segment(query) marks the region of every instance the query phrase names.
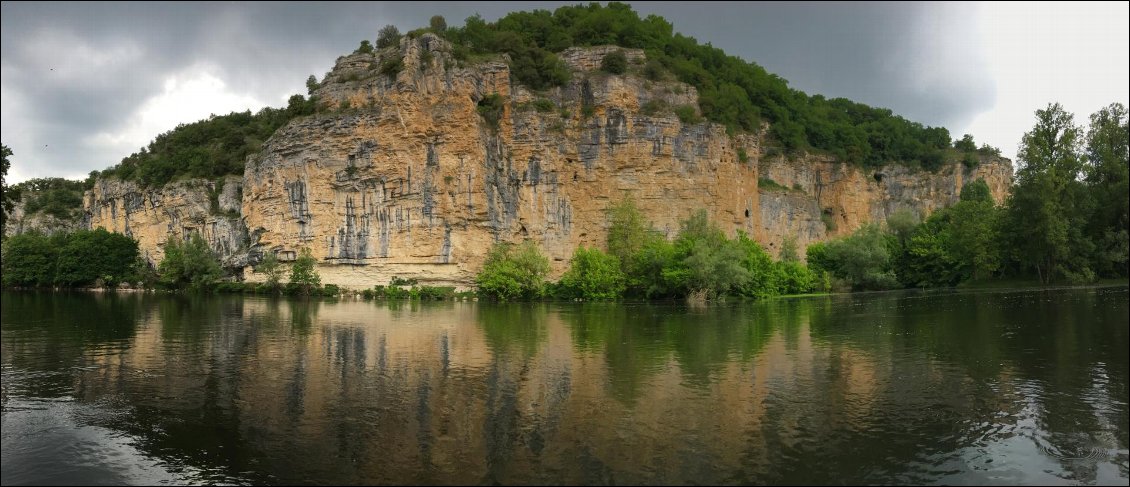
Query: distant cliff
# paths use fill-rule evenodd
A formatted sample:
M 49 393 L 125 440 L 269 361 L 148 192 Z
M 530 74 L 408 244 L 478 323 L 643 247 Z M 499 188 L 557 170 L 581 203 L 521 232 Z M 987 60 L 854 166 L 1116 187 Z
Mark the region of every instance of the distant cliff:
M 672 108 L 698 106 L 695 88 L 676 81 L 649 81 L 635 74 L 645 61 L 643 51 L 624 49 L 630 68 L 623 76 L 598 71 L 602 58 L 616 47 L 570 48 L 559 56 L 574 71 L 569 84 L 536 93 L 515 83 L 503 58 L 466 65 L 452 57 L 450 44 L 433 34 L 402 38 L 399 47 L 341 57 L 314 93 L 327 111 L 294 120 L 276 132 L 247 162 L 243 178 L 183 181 L 152 190 L 105 178 L 86 194 L 84 206 L 89 225 L 133 235 L 150 261 L 159 261 L 166 238 L 201 231 L 230 269 L 255 264 L 265 252 L 276 252 L 284 262 L 306 246 L 320 259 L 322 282 L 358 288 L 387 283 L 395 275 L 430 284 L 470 286 L 492 242 L 534 239 L 551 258 L 554 278 L 564 271 L 576 246 L 604 246 L 607 206 L 628 192 L 655 226 L 673 236 L 680 221 L 702 207 L 727 232 L 745 231 L 773 253 L 783 238 L 794 236 L 802 253 L 809 243 L 844 234 L 906 206 L 923 215 L 956 202 L 963 183 L 984 177 L 998 202 L 1004 199 L 1012 178 L 1011 162 L 1000 157 L 984 157 L 971 169 L 953 161 L 934 173 L 893 164 L 871 171 L 812 154 L 788 159 L 768 144 L 765 133 L 730 135 L 720 124 L 682 122 Z M 400 58 L 400 69 L 381 69 Z

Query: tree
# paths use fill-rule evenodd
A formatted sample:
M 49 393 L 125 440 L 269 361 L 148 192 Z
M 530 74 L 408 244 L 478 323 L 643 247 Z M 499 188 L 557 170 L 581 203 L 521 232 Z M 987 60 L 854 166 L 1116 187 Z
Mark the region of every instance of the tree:
M 271 290 L 278 290 L 284 270 L 277 258 L 276 253 L 272 251 L 268 251 L 255 269 L 256 273 L 264 274 L 266 279 L 265 283 Z
M 59 254 L 55 278 L 56 284 L 67 286 L 78 286 L 91 284 L 100 279 L 107 285 L 113 286 L 119 282 L 131 280 L 135 273 L 134 266 L 140 256 L 137 240 L 119 233 L 109 232 L 102 227 L 91 231 L 84 230 L 74 232 L 66 237 L 65 242 L 59 250 Z
M 786 236 L 782 239 L 781 246 L 778 252 L 778 257 L 781 262 L 799 262 L 799 257 L 797 249 L 796 236 L 791 234 Z
M 957 149 L 963 152 L 974 152 L 977 148 L 972 135 L 968 134 L 964 134 L 962 139 L 954 141 L 953 146 Z
M 633 267 L 633 259 L 647 241 L 650 226 L 639 210 L 630 194 L 625 193 L 619 201 L 610 206 L 607 211 L 609 226 L 607 241 L 608 252 L 620 261 L 622 269 L 628 270 Z
M 1096 244 L 1095 269 L 1103 275 L 1126 277 L 1130 254 L 1130 175 L 1128 171 L 1130 156 L 1130 128 L 1126 106 L 1116 102 L 1091 115 L 1089 129 L 1086 136 L 1086 154 L 1088 163 L 1085 181 L 1089 192 L 1095 200 L 1095 211 L 1088 225 L 1088 238 Z
M 288 290 L 299 294 L 306 295 L 310 294 L 321 286 L 320 277 L 316 271 L 316 261 L 309 248 L 303 248 L 294 263 L 291 269 Z
M 1093 280 L 1093 273 L 1087 260 L 1093 246 L 1082 234 L 1088 206 L 1087 193 L 1078 178 L 1084 162 L 1080 149 L 1082 131 L 1074 122 L 1074 116 L 1066 111 L 1057 103 L 1036 111 L 1037 122 L 1031 131 L 1024 134 L 1018 152 L 1017 182 L 1008 204 L 1006 229 L 1012 251 L 1012 256 L 1022 268 L 1033 268 L 1041 281 L 1046 284 L 1058 277 L 1064 277 L 1071 281 L 1082 282 Z
M 527 240 L 517 246 L 506 243 L 496 243 L 489 251 L 483 268 L 476 277 L 479 292 L 488 297 L 503 301 L 515 299 L 528 299 L 542 296 L 544 289 L 544 279 L 549 270 L 549 261 L 541 252 L 533 241 Z
M 442 34 L 446 31 L 447 27 L 446 21 L 444 17 L 440 15 L 435 15 L 430 18 L 429 23 L 431 30 L 437 34 Z
M 319 88 L 319 83 L 317 79 L 314 75 L 310 75 L 306 81 L 306 86 L 308 91 L 308 95 L 313 95 L 315 91 Z
M 205 290 L 217 282 L 223 273 L 218 260 L 199 233 L 193 233 L 188 241 L 182 242 L 170 234 L 165 245 L 165 255 L 158 267 L 158 272 L 161 283 L 167 286 L 175 288 L 187 288 L 193 290 Z
M 963 185 L 959 197 L 961 201 L 987 202 L 991 205 L 994 201 L 989 187 L 983 178 L 980 178 L 970 183 Z
M 0 260 L 0 279 L 4 286 L 50 286 L 54 281 L 55 271 L 58 258 L 58 246 L 56 241 L 50 237 L 37 233 L 25 233 L 12 236 L 2 243 L 2 256 Z
M 381 49 L 399 45 L 401 34 L 396 26 L 389 24 L 379 30 L 376 42 L 376 48 Z
M 750 278 L 749 271 L 741 264 L 743 257 L 742 249 L 734 242 L 728 241 L 721 229 L 710 221 L 705 210 L 698 210 L 690 217 L 681 223 L 680 232 L 675 242 L 676 255 L 681 256 L 682 266 L 676 270 L 685 277 L 685 289 L 690 294 L 700 294 L 707 298 L 721 296 L 739 287 Z
M 373 53 L 373 47 L 368 40 L 361 40 L 358 48 L 354 52 L 355 54 L 360 53 L 369 54 Z

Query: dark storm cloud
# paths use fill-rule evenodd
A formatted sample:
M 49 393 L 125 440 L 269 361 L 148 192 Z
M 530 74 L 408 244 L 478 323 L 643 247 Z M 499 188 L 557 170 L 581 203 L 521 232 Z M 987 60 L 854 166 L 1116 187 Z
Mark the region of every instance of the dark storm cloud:
M 571 2 L 493 3 L 263 3 L 2 3 L 2 72 L 4 105 L 4 142 L 15 150 L 14 164 L 22 177 L 58 175 L 78 176 L 113 164 L 125 155 L 83 143 L 97 133 L 114 133 L 131 123 L 131 118 L 146 101 L 163 92 L 166 78 L 206 64 L 232 93 L 251 96 L 272 106 L 282 106 L 287 95 L 305 92 L 304 82 L 309 73 L 322 77 L 337 56 L 352 51 L 361 39 L 374 39 L 380 26 L 391 23 L 406 31 L 426 24 L 431 15 L 442 14 L 453 27 L 477 12 L 490 21 L 512 10 L 552 9 Z M 978 112 L 992 106 L 994 81 L 983 77 L 983 58 L 973 48 L 954 53 L 962 44 L 946 43 L 946 35 L 976 41 L 976 29 L 965 17 L 973 17 L 973 6 L 921 4 L 793 4 L 733 3 L 716 4 L 647 2 L 632 4 L 641 15 L 660 14 L 673 23 L 676 30 L 758 64 L 790 81 L 793 88 L 890 108 L 911 120 L 958 129 Z

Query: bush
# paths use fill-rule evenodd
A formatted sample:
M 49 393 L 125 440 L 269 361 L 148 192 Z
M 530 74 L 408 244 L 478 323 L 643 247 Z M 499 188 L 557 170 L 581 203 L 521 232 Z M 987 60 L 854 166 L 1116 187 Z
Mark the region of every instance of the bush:
M 379 73 L 390 77 L 394 77 L 403 70 L 403 59 L 398 56 L 383 59 L 379 68 Z
M 619 50 L 606 54 L 603 58 L 601 64 L 601 70 L 611 74 L 622 74 L 626 72 L 628 63 L 626 56 L 623 51 Z
M 544 279 L 549 270 L 549 261 L 532 241 L 528 240 L 517 246 L 505 243 L 496 243 L 490 250 L 483 268 L 476 277 L 479 293 L 484 296 L 503 301 L 515 299 L 531 299 L 543 296 Z
M 612 255 L 607 254 L 595 248 L 587 249 L 582 246 L 576 250 L 573 256 L 569 270 L 563 276 L 560 282 L 560 287 L 565 297 L 577 297 L 589 300 L 607 300 L 620 298 L 625 289 L 626 279 L 621 269 L 619 259 Z
M 425 286 L 419 286 L 418 295 L 419 299 L 424 301 L 431 300 L 439 301 L 453 299 L 455 292 L 455 287 L 451 286 Z
M 368 40 L 362 40 L 359 47 L 353 52 L 356 54 L 363 53 L 370 54 L 374 52 L 374 50 L 372 46 Z
M 182 289 L 202 290 L 210 288 L 220 277 L 222 273 L 219 262 L 217 258 L 199 233 L 194 233 L 187 242 L 183 242 L 170 235 L 165 245 L 165 255 L 158 267 L 159 278 L 161 283 L 168 287 Z
M 533 106 L 537 112 L 542 113 L 549 113 L 554 111 L 556 107 L 553 101 L 545 98 L 538 98 L 533 102 Z
M 504 112 L 505 102 L 502 96 L 496 93 L 485 96 L 478 104 L 477 109 L 478 114 L 485 120 L 487 124 L 492 130 L 497 131 Z
M 674 111 L 681 123 L 688 124 L 696 124 L 702 122 L 702 118 L 698 116 L 694 107 L 690 105 L 682 105 L 675 108 Z

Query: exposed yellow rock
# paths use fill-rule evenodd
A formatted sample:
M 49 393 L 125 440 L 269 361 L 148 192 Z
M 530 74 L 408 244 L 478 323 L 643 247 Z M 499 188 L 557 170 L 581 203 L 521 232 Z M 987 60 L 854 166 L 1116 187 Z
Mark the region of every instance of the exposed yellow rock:
M 954 164 L 937 173 L 915 172 L 893 164 L 873 173 L 822 157 L 763 157 L 759 135 L 728 135 L 722 126 L 707 123 L 684 124 L 671 112 L 641 113 L 642 107 L 698 106 L 694 88 L 674 81 L 654 82 L 630 75 L 614 76 L 594 71 L 607 48 L 572 49 L 561 56 L 575 71 L 568 85 L 538 93 L 513 84 L 504 58 L 465 67 L 451 57 L 448 43 L 429 33 L 377 53 L 342 56 L 316 92 L 325 108 L 351 107 L 293 121 L 277 132 L 247 164 L 242 181 L 241 222 L 209 210 L 208 187 L 179 183 L 154 192 L 103 181 L 86 197 L 92 225 L 135 235 L 150 259 L 156 259 L 167 235 L 202 230 L 214 246 L 225 245 L 228 265 L 253 264 L 266 252 L 276 252 L 285 261 L 307 246 L 320 261 L 321 281 L 360 289 L 386 283 L 394 276 L 417 279 L 423 284 L 469 287 L 493 242 L 535 240 L 552 260 L 552 279 L 563 273 L 577 246 L 605 247 L 608 205 L 628 192 L 656 227 L 673 238 L 680 221 L 701 208 L 730 235 L 743 230 L 771 250 L 786 236 L 794 236 L 800 246 L 854 230 L 865 222 L 882 220 L 899 207 L 909 207 L 923 215 L 955 202 L 964 182 L 983 176 L 999 201 L 1011 183 L 1011 164 L 1003 159 L 986 160 L 970 173 Z M 496 92 L 507 101 L 497 128 L 490 127 L 477 110 L 477 102 Z M 378 72 L 383 60 L 403 56 L 403 68 L 394 78 Z M 625 49 L 631 70 L 641 69 L 644 53 Z M 790 189 L 758 189 L 759 174 Z M 532 101 L 549 99 L 556 109 L 538 113 Z M 749 162 L 739 162 L 738 148 L 748 153 Z M 246 271 L 247 280 L 263 279 Z

